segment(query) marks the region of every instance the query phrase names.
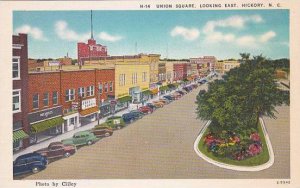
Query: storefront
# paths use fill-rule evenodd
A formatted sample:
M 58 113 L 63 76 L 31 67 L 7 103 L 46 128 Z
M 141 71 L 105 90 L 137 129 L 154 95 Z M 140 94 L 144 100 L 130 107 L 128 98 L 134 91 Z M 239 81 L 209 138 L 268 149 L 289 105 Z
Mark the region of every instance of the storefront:
M 139 86 L 135 87 L 129 88 L 129 95 L 132 96 L 132 102 L 135 103 L 140 103 L 141 101 L 141 91 Z
M 64 114 L 63 120 L 64 118 L 63 132 L 61 133 L 63 133 L 74 130 L 75 129 L 80 127 L 81 125 L 80 121 L 79 120 L 79 115 L 78 111 L 74 111 L 73 113 Z
M 89 98 L 91 99 L 86 99 L 81 101 L 81 105 L 79 110 L 80 118 L 81 125 L 85 125 L 91 122 L 96 121 L 98 116 L 99 110 L 96 102 L 96 98 Z
M 117 102 L 115 106 L 115 112 L 117 112 L 125 109 L 128 108 L 129 104 L 132 100 L 132 97 L 128 95 L 121 97 L 117 99 Z
M 13 151 L 17 151 L 23 148 L 23 140 L 29 138 L 29 135 L 22 129 L 22 125 L 21 121 L 17 121 L 19 122 L 15 122 L 13 126 Z
M 48 109 L 47 109 L 37 112 L 29 113 L 28 118 L 30 125 L 31 132 L 30 135 L 30 144 L 34 144 L 48 139 L 56 136 L 62 133 L 62 126 L 64 122 L 64 120 L 62 117 L 62 108 L 63 107 L 60 106 Z
M 148 100 L 150 99 L 152 93 L 151 92 L 149 89 L 145 89 L 147 90 L 143 90 L 141 94 L 142 102 L 143 103 L 144 103 Z
M 101 103 L 100 110 L 100 117 L 102 118 L 107 116 L 111 114 L 111 106 L 109 101 L 104 101 Z

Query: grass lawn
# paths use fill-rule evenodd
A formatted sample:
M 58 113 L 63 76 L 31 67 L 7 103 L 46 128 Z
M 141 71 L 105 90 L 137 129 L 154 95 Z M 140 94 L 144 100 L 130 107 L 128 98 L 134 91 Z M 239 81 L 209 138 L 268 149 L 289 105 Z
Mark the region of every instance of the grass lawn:
M 239 161 L 235 160 L 232 160 L 228 158 L 222 157 L 217 157 L 212 154 L 213 153 L 209 151 L 208 152 L 207 147 L 204 142 L 204 138 L 205 136 L 208 132 L 209 126 L 206 130 L 199 142 L 198 147 L 201 152 L 208 157 L 216 161 L 232 165 L 243 166 L 256 166 L 261 165 L 269 161 L 269 154 L 267 146 L 264 135 L 260 124 L 259 129 L 259 135 L 261 139 L 261 141 L 263 145 L 263 151 L 259 154 L 253 157 L 243 160 Z

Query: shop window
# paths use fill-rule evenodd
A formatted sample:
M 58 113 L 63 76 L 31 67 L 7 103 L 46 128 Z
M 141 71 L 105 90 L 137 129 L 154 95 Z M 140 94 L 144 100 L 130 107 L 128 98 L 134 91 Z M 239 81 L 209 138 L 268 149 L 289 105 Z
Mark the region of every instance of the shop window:
M 49 93 L 44 93 L 43 98 L 43 105 L 45 106 L 49 106 Z
M 20 79 L 20 57 L 14 56 L 12 60 L 12 66 L 13 80 L 17 80 Z
M 53 105 L 57 105 L 58 103 L 58 92 L 56 91 L 54 91 L 52 95 L 52 101 Z
M 13 113 L 21 112 L 21 90 L 13 90 Z

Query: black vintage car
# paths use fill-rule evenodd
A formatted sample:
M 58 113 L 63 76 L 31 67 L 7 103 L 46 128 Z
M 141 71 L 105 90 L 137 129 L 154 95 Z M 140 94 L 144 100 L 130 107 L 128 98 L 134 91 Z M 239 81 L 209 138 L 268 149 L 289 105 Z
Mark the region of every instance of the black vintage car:
M 14 162 L 13 165 L 13 176 L 18 175 L 30 172 L 35 173 L 37 173 L 42 170 L 45 169 L 48 163 L 48 161 L 46 157 L 38 153 L 29 153 L 27 154 L 19 156 Z

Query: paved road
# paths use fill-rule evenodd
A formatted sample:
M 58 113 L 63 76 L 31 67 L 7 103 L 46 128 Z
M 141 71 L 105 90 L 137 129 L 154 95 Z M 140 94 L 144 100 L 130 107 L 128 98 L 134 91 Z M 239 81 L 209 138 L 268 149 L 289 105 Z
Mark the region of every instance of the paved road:
M 78 150 L 77 154 L 66 159 L 62 159 L 52 163 L 43 171 L 37 174 L 27 176 L 25 179 L 112 179 L 116 178 L 121 179 L 129 178 L 134 179 L 141 178 L 145 179 L 160 178 L 175 179 L 179 178 L 183 179 L 214 178 L 289 178 L 290 174 L 289 165 L 289 107 L 286 106 L 277 108 L 279 112 L 277 120 L 265 118 L 265 122 L 274 148 L 275 156 L 275 163 L 271 168 L 258 172 L 238 172 L 220 168 L 208 163 L 196 155 L 193 146 L 195 140 L 201 128 L 206 122 L 196 119 L 195 108 L 195 98 L 200 89 L 198 88 L 181 99 L 166 106 L 121 130 L 115 132 L 112 137 L 106 138 L 89 147 L 83 147 Z

